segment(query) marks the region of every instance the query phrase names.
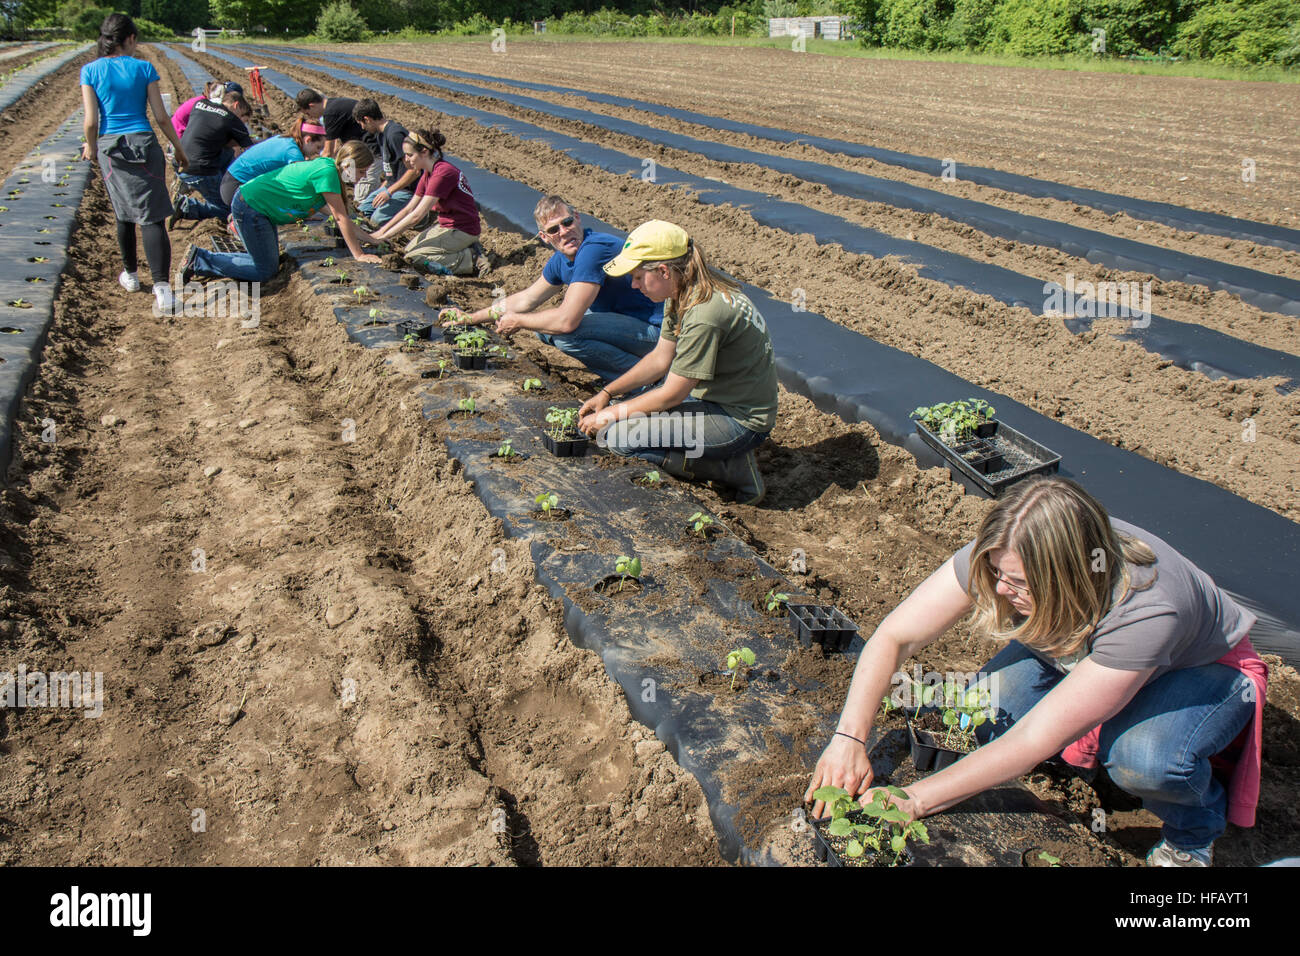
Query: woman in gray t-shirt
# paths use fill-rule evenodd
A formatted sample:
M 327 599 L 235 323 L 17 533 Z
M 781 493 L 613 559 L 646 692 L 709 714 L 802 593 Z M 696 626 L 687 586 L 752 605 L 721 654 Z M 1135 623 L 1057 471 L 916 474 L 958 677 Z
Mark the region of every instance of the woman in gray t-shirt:
M 1006 647 L 983 668 L 979 680 L 989 692 L 997 722 L 980 727 L 981 740 L 993 740 L 951 766 L 909 787 L 902 807 L 916 818 L 939 812 L 979 792 L 1019 776 L 1063 750 L 1101 761 L 1117 785 L 1143 799 L 1144 806 L 1164 821 L 1162 839 L 1147 858 L 1156 865 L 1210 865 L 1212 843 L 1226 829 L 1230 795 L 1212 773 L 1210 759 L 1233 743 L 1256 714 L 1264 670 L 1247 639 L 1255 618 L 1167 543 L 1128 523 L 1109 518 L 1104 508 L 1075 482 L 1055 477 L 1028 480 L 1012 489 L 985 518 L 978 535 L 916 589 L 879 625 L 860 657 L 838 728 L 818 763 L 806 800 L 822 785 L 839 786 L 856 795 L 868 789 L 874 779 L 866 748 L 878 703 L 898 681 L 899 666 L 974 609 L 974 626 Z

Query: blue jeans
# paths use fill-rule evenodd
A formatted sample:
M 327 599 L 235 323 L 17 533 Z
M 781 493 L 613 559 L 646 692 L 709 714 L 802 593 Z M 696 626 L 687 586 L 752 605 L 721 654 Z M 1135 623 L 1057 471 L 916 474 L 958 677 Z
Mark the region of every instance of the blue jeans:
M 750 430 L 741 424 L 716 403 L 697 400 L 688 400 L 668 412 L 616 421 L 596 437 L 611 453 L 624 457 L 637 457 L 661 466 L 668 451 L 683 450 L 689 458 L 722 460 L 746 453 L 759 446 L 769 436 Z
M 1234 668 L 1216 663 L 1168 672 L 1142 688 L 1122 710 L 1102 725 L 1098 758 L 1116 786 L 1141 799 L 1144 807 L 1163 821 L 1162 836 L 1175 847 L 1186 850 L 1205 848 L 1226 830 L 1227 792 L 1211 771 L 1210 758 L 1230 745 L 1255 713 L 1253 682 Z M 985 673 L 997 673 L 998 724 L 979 727 L 977 734 L 982 740 L 1000 736 L 1066 676 L 1034 655 L 1023 644 L 1013 641 L 984 666 Z
M 181 218 L 186 219 L 227 218 L 232 210 L 226 205 L 221 196 L 221 183 L 225 173 L 219 173 L 207 176 L 198 176 L 180 172 L 177 176 L 183 184 L 200 192 L 204 200 L 196 200 L 192 197 L 182 197 L 180 203 Z
M 391 198 L 377 209 L 374 205 L 374 198 L 377 192 L 367 195 L 357 206 L 358 211 L 369 218 L 370 226 L 377 228 L 390 220 L 405 207 L 413 197 L 413 191 L 407 190 L 400 190 L 392 194 Z
M 221 253 L 198 247 L 195 248 L 194 269 L 200 275 L 222 277 L 245 281 L 266 281 L 276 274 L 279 267 L 279 248 L 277 228 L 268 218 L 245 203 L 241 192 L 237 192 L 232 202 L 232 213 L 242 242 L 248 252 L 240 253 Z
M 608 384 L 627 372 L 658 344 L 659 328 L 640 319 L 615 313 L 601 312 L 586 312 L 574 332 L 564 334 L 538 333 L 539 339 L 582 362 L 589 370 L 598 375 Z

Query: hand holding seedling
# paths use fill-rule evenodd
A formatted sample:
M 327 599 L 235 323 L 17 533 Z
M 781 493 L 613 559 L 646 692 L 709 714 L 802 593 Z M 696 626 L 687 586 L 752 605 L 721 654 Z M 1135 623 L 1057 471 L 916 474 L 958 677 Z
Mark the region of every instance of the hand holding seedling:
M 874 773 L 866 748 L 856 740 L 837 733 L 831 739 L 818 761 L 809 786 L 803 798 L 805 803 L 813 802 L 812 817 L 826 816 L 825 797 L 816 796 L 821 788 L 834 787 L 842 789 L 850 795 L 855 796 L 870 787 L 874 779 Z
M 454 307 L 442 309 L 438 314 L 438 322 L 443 325 L 447 325 L 470 324 L 470 317 L 464 314 L 458 309 Z

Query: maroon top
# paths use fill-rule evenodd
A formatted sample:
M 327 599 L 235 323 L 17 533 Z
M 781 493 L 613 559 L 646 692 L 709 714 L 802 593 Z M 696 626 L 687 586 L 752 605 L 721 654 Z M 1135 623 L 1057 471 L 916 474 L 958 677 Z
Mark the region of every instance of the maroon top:
M 481 232 L 480 216 L 470 186 L 460 170 L 445 160 L 439 160 L 431 171 L 422 176 L 416 185 L 416 195 L 435 197 L 434 207 L 438 214 L 438 224 L 446 228 L 453 228 L 477 237 Z

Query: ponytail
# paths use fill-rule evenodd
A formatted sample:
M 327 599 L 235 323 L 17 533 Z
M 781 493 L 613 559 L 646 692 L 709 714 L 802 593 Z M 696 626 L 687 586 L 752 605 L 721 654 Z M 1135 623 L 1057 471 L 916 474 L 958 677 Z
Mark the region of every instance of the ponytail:
M 708 265 L 697 243 L 689 239 L 687 253 L 675 259 L 644 264 L 656 266 L 665 265 L 670 270 L 674 292 L 670 299 L 673 312 L 680 316 L 685 310 L 709 301 L 717 291 L 738 291 L 739 285 Z
M 425 153 L 436 152 L 437 161 L 443 161 L 443 147 L 446 143 L 446 137 L 438 130 L 417 129 L 409 131 L 406 139 L 418 153 Z
M 114 55 L 120 52 L 126 41 L 131 37 L 137 35 L 137 29 L 130 17 L 124 14 L 114 13 L 104 19 L 100 27 L 100 33 L 97 45 L 97 52 L 99 57 L 105 57 Z

